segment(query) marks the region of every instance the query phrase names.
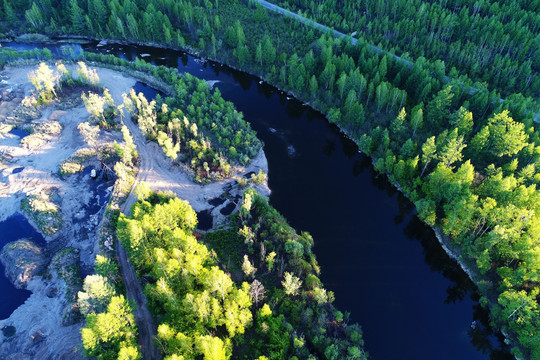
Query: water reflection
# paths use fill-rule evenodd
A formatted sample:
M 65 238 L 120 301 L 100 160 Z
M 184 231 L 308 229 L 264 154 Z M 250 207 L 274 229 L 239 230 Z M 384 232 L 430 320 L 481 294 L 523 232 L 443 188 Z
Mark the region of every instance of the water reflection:
M 327 122 L 322 115 L 267 84 L 254 77 L 211 62 L 201 63 L 186 54 L 142 47 L 135 50 L 148 53 L 155 57 L 168 57 L 168 64 L 209 80 L 219 80 L 218 87 L 226 100 L 233 101 L 264 142 L 270 169 L 269 179 L 272 190 L 271 202 L 297 229 L 310 231 L 316 240 L 315 251 L 323 270 L 322 279 L 329 289 L 336 292 L 336 305 L 344 310 L 352 310 L 352 320 L 360 322 L 364 328 L 367 347 L 375 359 L 485 359 L 484 350 L 493 359 L 499 346 L 492 345 L 493 337 L 481 325 L 471 330 L 470 323 L 477 320 L 479 324 L 488 324 L 481 319 L 474 287 L 463 272 L 443 251 L 431 231 L 414 216 L 414 206 L 383 177 L 375 173 L 370 159 L 358 153 L 358 147 L 339 132 L 336 126 Z M 294 156 L 290 156 L 290 148 L 294 149 Z
M 8 243 L 22 239 L 29 239 L 41 246 L 45 246 L 45 239 L 31 226 L 23 215 L 16 213 L 0 223 L 0 251 Z M 0 319 L 8 318 L 15 309 L 24 303 L 31 293 L 30 291 L 16 288 L 13 284 L 5 275 L 4 265 L 0 263 Z

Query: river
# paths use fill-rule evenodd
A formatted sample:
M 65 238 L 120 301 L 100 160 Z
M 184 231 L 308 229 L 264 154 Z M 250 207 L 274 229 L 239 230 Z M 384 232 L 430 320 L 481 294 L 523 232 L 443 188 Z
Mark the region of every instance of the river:
M 375 173 L 368 158 L 358 152 L 358 148 L 322 115 L 255 77 L 213 62 L 205 62 L 185 53 L 149 47 L 91 43 L 83 46 L 86 50 L 112 54 L 131 60 L 138 56 L 154 64 L 170 66 L 207 80 L 218 80 L 216 84 L 225 99 L 234 102 L 238 110 L 242 111 L 263 142 L 269 166 L 270 203 L 287 218 L 296 230 L 311 232 L 315 241 L 315 252 L 322 270 L 321 278 L 328 289 L 336 294 L 335 304 L 341 311 L 351 311 L 351 320 L 362 325 L 367 350 L 373 359 L 472 359 L 512 359 L 500 337 L 489 328 L 487 314 L 479 305 L 476 289 L 462 270 L 442 249 L 430 228 L 421 223 L 415 215 L 414 206 L 382 177 Z M 33 47 L 28 44 L 15 44 L 20 48 Z

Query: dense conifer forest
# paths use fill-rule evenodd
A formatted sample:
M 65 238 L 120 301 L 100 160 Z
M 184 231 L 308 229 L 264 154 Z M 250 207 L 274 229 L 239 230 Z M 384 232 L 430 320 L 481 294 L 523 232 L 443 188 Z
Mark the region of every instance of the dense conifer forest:
M 512 353 L 521 358 L 540 359 L 540 334 L 539 277 L 540 263 L 539 226 L 540 138 L 534 125 L 539 115 L 540 68 L 539 1 L 344 1 L 286 1 L 279 4 L 325 25 L 355 36 L 338 39 L 298 20 L 265 9 L 256 1 L 177 1 L 173 0 L 133 1 L 129 0 L 3 1 L 0 9 L 0 31 L 9 36 L 31 32 L 43 32 L 49 35 L 79 35 L 187 49 L 257 75 L 303 100 L 322 112 L 357 142 L 362 150 L 373 158 L 375 168 L 388 176 L 415 205 L 421 219 L 438 231 L 467 265 L 473 269 L 483 304 L 490 309 L 492 326 L 502 330 L 512 340 Z M 230 342 L 241 345 L 237 329 L 224 331 L 220 344 L 226 353 Z M 185 343 L 203 354 L 205 340 L 191 339 Z M 261 309 L 252 321 L 259 326 L 265 315 L 280 318 Z M 145 273 L 154 272 L 157 281 L 161 273 L 140 260 Z M 344 358 L 332 353 L 328 347 L 319 353 L 330 359 Z M 142 203 L 140 214 L 152 214 L 152 205 Z M 164 301 L 156 291 L 155 309 L 163 309 Z M 230 291 L 239 294 L 248 288 L 230 286 Z M 288 325 L 278 320 L 271 320 L 277 328 Z M 210 261 L 208 271 L 223 258 Z M 189 228 L 181 229 L 183 237 L 190 236 Z M 311 344 L 316 350 L 320 342 L 313 337 Z M 254 306 L 247 301 L 238 308 Z

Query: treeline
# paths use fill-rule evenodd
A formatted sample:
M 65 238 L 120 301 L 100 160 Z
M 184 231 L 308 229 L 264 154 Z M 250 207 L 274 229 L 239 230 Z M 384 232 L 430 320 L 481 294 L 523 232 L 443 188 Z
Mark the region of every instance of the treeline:
M 307 233 L 298 235 L 265 199 L 251 189 L 244 194 L 241 208 L 231 230 L 206 234 L 206 240 L 212 250 L 196 239 L 193 231 L 197 223 L 196 215 L 187 202 L 161 194 L 151 194 L 148 199 L 134 204 L 132 218 L 120 216 L 117 234 L 127 250 L 140 278 L 146 279 L 145 291 L 152 311 L 158 320 L 158 344 L 167 359 L 229 359 L 309 359 L 315 356 L 330 359 L 365 359 L 361 329 L 356 325 L 347 325 L 348 315 L 340 312 L 331 305 L 333 294 L 326 291 L 317 276 L 319 270 L 312 250 L 313 240 Z
M 413 61 L 422 56 L 432 60 L 443 59 L 448 68 L 455 67 L 459 73 L 466 74 L 473 79 L 487 82 L 491 89 L 496 89 L 506 95 L 520 93 L 531 96 L 537 96 L 540 89 L 540 7 L 538 2 L 499 1 L 465 2 L 446 1 L 398 0 L 383 2 L 372 0 L 338 2 L 334 0 L 317 1 L 307 0 L 286 0 L 272 2 L 347 34 L 355 33 L 355 37 L 361 37 L 366 41 L 398 55 L 409 54 Z
M 483 297 L 482 302 L 490 306 L 492 323 L 514 339 L 513 353 L 522 358 L 540 358 L 540 315 L 538 302 L 540 261 L 538 240 L 535 234 L 539 212 L 536 187 L 539 179 L 538 158 L 540 143 L 533 125 L 534 107 L 532 100 L 518 93 L 507 96 L 504 102 L 500 101 L 499 89 L 477 82 L 451 71 L 447 75 L 444 62 L 417 58 L 412 68 L 390 56 L 374 53 L 363 38 L 355 44 L 319 34 L 315 30 L 291 19 L 267 12 L 258 5 L 235 1 L 178 2 L 170 0 L 141 4 L 113 1 L 104 5 L 106 11 L 101 36 L 119 39 L 133 39 L 126 24 L 136 24 L 141 31 L 139 40 L 157 42 L 171 46 L 188 46 L 209 56 L 259 75 L 271 83 L 290 92 L 323 112 L 359 143 L 360 147 L 374 158 L 377 169 L 389 175 L 416 205 L 421 217 L 451 238 L 452 245 L 463 254 L 463 259 L 478 270 L 479 276 L 475 280 Z M 53 32 L 78 32 L 74 24 L 66 24 L 64 28 L 48 29 Z M 90 3 L 73 1 L 85 15 L 90 12 Z M 86 32 L 99 20 L 93 15 L 86 26 Z M 28 3 L 20 2 L 20 9 L 29 9 Z M 536 5 L 521 4 L 528 11 Z M 81 19 L 73 16 L 66 14 L 66 19 Z
M 49 60 L 53 58 L 52 52 L 48 49 L 38 49 L 22 51 L 18 51 L 13 49 L 7 48 L 0 48 L 0 69 L 3 69 L 6 64 L 11 63 L 16 61 L 27 60 L 32 60 L 36 59 L 43 60 Z

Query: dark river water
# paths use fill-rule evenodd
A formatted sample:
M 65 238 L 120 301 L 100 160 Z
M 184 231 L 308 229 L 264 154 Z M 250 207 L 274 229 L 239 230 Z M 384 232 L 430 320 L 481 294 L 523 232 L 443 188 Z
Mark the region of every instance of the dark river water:
M 315 241 L 315 252 L 322 270 L 321 278 L 328 289 L 334 291 L 336 298 L 335 304 L 341 311 L 351 311 L 351 320 L 363 326 L 366 348 L 373 359 L 474 359 L 511 359 L 502 342 L 487 326 L 487 314 L 479 305 L 475 287 L 459 267 L 441 248 L 431 229 L 419 221 L 411 203 L 397 192 L 385 179 L 374 172 L 370 160 L 358 152 L 357 146 L 340 133 L 336 127 L 328 123 L 322 115 L 253 76 L 210 62 L 205 63 L 185 53 L 154 48 L 117 45 L 98 46 L 94 44 L 83 46 L 86 50 L 113 54 L 131 60 L 137 55 L 154 64 L 170 66 L 207 80 L 219 80 L 216 84 L 225 99 L 232 101 L 250 123 L 264 143 L 264 148 L 269 164 L 269 185 L 272 191 L 270 203 L 284 215 L 297 230 L 311 232 Z

